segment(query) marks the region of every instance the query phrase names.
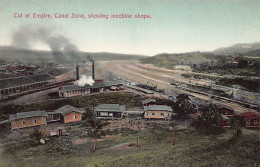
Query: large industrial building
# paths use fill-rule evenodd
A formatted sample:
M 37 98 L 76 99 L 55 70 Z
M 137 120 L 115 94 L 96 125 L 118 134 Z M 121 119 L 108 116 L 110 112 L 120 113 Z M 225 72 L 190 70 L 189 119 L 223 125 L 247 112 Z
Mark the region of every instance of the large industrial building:
M 35 88 L 40 87 L 46 84 L 50 83 L 55 82 L 55 77 L 52 76 L 48 74 L 41 74 L 39 75 L 32 75 L 16 77 L 1 79 L 0 80 L 0 88 L 1 94 L 2 96 L 27 91 Z
M 61 74 L 57 76 L 53 76 L 47 73 L 35 75 L 27 75 L 23 76 L 15 77 L 0 79 L 0 99 L 2 97 L 24 92 L 38 88 L 44 87 L 46 84 L 62 83 L 60 82 L 75 80 L 75 75 L 74 77 L 73 71 L 69 71 L 69 72 Z
M 107 91 L 114 91 L 122 89 L 123 85 L 123 82 L 120 80 L 117 80 L 113 81 L 101 81 L 93 83 L 93 85 L 86 84 L 85 86 L 71 85 L 67 85 L 60 88 L 59 89 L 59 97 L 63 97 L 68 98 L 66 97 L 80 96 L 89 95 L 87 94 L 93 93 Z

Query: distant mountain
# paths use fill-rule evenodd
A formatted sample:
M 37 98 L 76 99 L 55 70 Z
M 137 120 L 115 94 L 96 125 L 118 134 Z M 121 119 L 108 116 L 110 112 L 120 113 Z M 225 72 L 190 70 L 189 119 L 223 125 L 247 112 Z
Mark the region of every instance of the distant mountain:
M 82 54 L 88 55 L 94 58 L 95 60 L 100 61 L 118 60 L 136 60 L 144 58 L 147 58 L 148 56 L 141 55 L 129 54 L 110 53 L 108 52 L 85 52 Z
M 120 60 L 135 60 L 147 57 L 147 56 L 142 55 L 124 54 L 114 53 L 100 52 L 96 53 L 88 52 L 55 52 L 49 51 L 33 50 L 29 50 L 21 49 L 13 47 L 5 46 L 0 47 L 0 60 L 3 60 L 9 62 L 27 62 L 38 63 L 43 61 L 47 61 L 59 63 L 77 63 L 83 61 L 87 61 L 86 56 L 86 55 L 90 55 L 94 60 L 99 61 Z
M 214 50 L 213 53 L 216 54 L 220 55 L 221 54 L 241 54 L 252 51 L 257 50 L 259 50 L 260 48 L 260 42 L 257 42 L 253 43 L 243 43 L 235 44 L 229 47 L 225 47 Z

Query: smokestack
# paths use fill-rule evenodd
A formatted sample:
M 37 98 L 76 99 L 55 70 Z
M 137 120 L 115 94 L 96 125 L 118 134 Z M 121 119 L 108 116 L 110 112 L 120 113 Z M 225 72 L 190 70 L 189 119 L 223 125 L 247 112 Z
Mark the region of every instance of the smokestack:
M 79 80 L 79 65 L 77 65 L 76 68 L 76 79 Z
M 95 80 L 95 65 L 93 59 L 92 62 L 92 79 Z

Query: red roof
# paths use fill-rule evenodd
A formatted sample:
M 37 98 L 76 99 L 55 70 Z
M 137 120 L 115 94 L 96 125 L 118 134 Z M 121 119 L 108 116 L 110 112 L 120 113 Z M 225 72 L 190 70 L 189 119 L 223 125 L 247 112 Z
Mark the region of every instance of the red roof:
M 246 112 L 238 115 L 242 117 L 247 121 L 249 121 L 256 118 L 260 118 L 260 114 L 259 113 L 251 112 Z

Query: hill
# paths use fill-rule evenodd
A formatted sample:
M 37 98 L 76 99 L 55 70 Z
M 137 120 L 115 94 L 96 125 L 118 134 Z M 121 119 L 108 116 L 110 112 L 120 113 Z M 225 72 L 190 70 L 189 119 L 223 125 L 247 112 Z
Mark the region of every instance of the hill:
M 152 64 L 156 66 L 163 67 L 167 68 L 172 69 L 174 65 L 189 64 L 199 64 L 205 62 L 209 62 L 212 60 L 214 60 L 214 55 L 209 53 L 192 52 L 190 53 L 172 54 L 168 54 L 166 53 L 155 55 L 155 56 L 142 59 L 141 60 L 142 63 L 147 64 Z
M 251 51 L 243 54 L 243 57 L 254 59 L 255 58 L 259 59 L 260 57 L 260 49 L 252 51 Z
M 13 47 L 0 47 L 0 59 L 4 61 L 11 62 L 24 62 L 39 63 L 43 61 L 47 61 L 59 63 L 76 63 L 84 61 L 86 61 L 86 55 L 90 55 L 94 60 L 99 61 L 120 60 L 133 60 L 143 58 L 147 56 L 139 55 L 126 54 L 112 53 L 102 52 L 98 53 L 86 52 L 54 52 L 50 51 L 32 50 L 26 50 Z
M 143 58 L 145 58 L 148 56 L 141 55 L 125 54 L 114 53 L 104 52 L 94 52 L 96 53 L 90 52 L 84 52 L 84 54 L 89 55 L 95 59 L 95 60 L 100 61 L 118 60 L 135 60 Z
M 257 42 L 253 43 L 241 43 L 235 44 L 229 47 L 227 47 L 219 48 L 213 51 L 212 53 L 219 55 L 224 54 L 241 54 L 252 51 L 257 50 L 259 50 L 260 48 L 260 42 Z

